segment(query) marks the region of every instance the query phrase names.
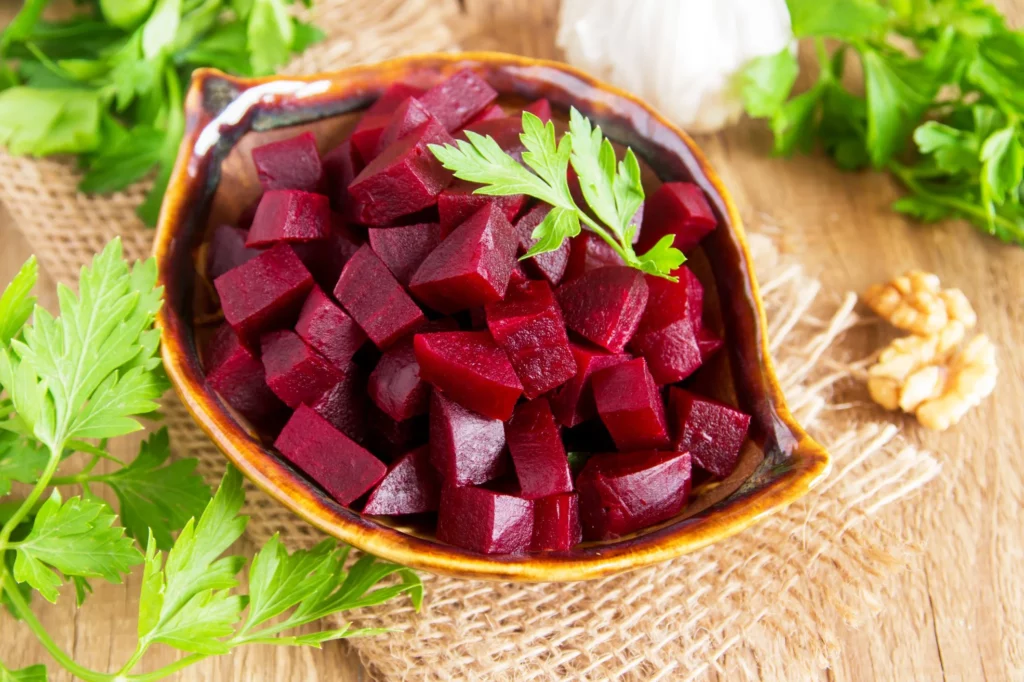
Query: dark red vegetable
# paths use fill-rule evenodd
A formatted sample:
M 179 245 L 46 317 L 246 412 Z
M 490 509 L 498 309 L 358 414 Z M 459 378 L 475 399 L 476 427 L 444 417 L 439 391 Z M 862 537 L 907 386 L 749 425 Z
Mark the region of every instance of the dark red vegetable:
M 646 201 L 646 211 L 636 251 L 642 253 L 653 247 L 661 238 L 668 234 L 675 235 L 673 246 L 685 252 L 689 251 L 717 226 L 717 220 L 701 189 L 696 184 L 685 182 L 668 182 L 659 187 Z
M 563 281 L 567 282 L 577 278 L 587 272 L 609 266 L 622 266 L 623 262 L 617 253 L 600 237 L 592 232 L 585 231 L 563 243 L 563 247 L 568 244 L 569 253 L 564 273 Z
M 576 374 L 553 394 L 550 400 L 553 412 L 560 423 L 567 427 L 574 427 L 583 422 L 598 417 L 597 409 L 594 399 L 591 378 L 594 373 L 632 360 L 632 356 L 628 354 L 616 354 L 585 344 L 570 343 L 577 370 Z
M 666 424 L 664 405 L 659 391 L 642 357 L 596 372 L 592 379 L 595 402 L 602 421 L 606 426 L 619 450 L 658 448 L 669 444 L 669 435 Z
M 307 298 L 300 313 L 295 329 L 299 337 L 338 368 L 344 370 L 367 338 L 361 328 L 329 297 L 318 288 L 314 288 Z
M 565 493 L 534 500 L 534 526 L 531 547 L 531 551 L 565 551 L 570 549 L 582 540 L 582 529 L 580 524 L 578 496 L 574 493 Z
M 276 190 L 301 190 L 309 192 L 323 192 L 324 176 L 315 136 L 307 131 L 294 137 L 273 142 L 254 148 L 251 153 L 261 186 L 265 191 Z
M 449 131 L 456 131 L 491 104 L 499 94 L 480 77 L 471 71 L 463 70 L 436 85 L 418 97 L 423 104 L 445 127 Z
M 447 483 L 458 486 L 485 483 L 502 475 L 507 470 L 506 443 L 503 423 L 465 408 L 438 391 L 433 391 L 430 402 L 430 455 L 432 463 Z
M 552 116 L 552 109 L 549 100 L 542 98 L 535 101 L 523 109 L 524 111 L 528 111 L 540 118 L 542 122 L 547 122 L 551 120 Z
M 518 405 L 512 418 L 505 426 L 505 434 L 519 486 L 520 496 L 526 499 L 536 499 L 560 493 L 572 493 L 573 487 L 567 457 L 548 402 L 542 398 Z
M 364 161 L 350 139 L 345 140 L 323 158 L 326 192 L 330 199 L 333 209 L 344 214 L 350 209 L 351 200 L 348 193 L 348 187 L 365 165 Z
M 404 339 L 387 350 L 382 356 L 370 376 L 367 388 L 368 395 L 378 408 L 397 421 L 402 421 L 414 416 L 427 413 L 429 405 L 430 386 L 419 378 L 419 366 L 416 360 L 412 339 Z
M 413 274 L 430 252 L 434 250 L 441 241 L 440 227 L 439 223 L 424 223 L 405 226 L 382 228 L 372 228 L 368 231 L 370 246 L 400 283 L 407 285 Z
M 342 370 L 332 364 L 311 348 L 294 331 L 280 330 L 263 335 L 261 339 L 261 355 L 269 387 L 283 402 L 293 409 L 302 403 L 310 404 L 343 379 Z
M 390 120 L 392 112 L 405 100 L 410 97 L 416 97 L 424 93 L 423 89 L 400 82 L 391 85 L 384 92 L 364 113 L 357 124 L 350 138 L 353 146 L 364 160 L 374 157 L 380 136 Z
M 341 381 L 321 395 L 310 407 L 328 421 L 337 429 L 359 444 L 364 445 L 368 443 L 367 405 L 366 394 L 367 379 L 365 370 L 354 363 L 350 363 L 345 369 Z
M 438 510 L 441 487 L 440 477 L 430 462 L 428 446 L 423 446 L 407 452 L 390 465 L 385 476 L 370 495 L 363 510 L 363 514 L 378 515 L 401 515 L 429 512 Z
M 526 195 L 491 196 L 474 193 L 481 185 L 457 179 L 440 194 L 437 201 L 440 220 L 442 239 L 487 204 L 494 204 L 509 221 L 513 220 L 526 203 Z
M 535 278 L 542 278 L 554 287 L 562 281 L 569 261 L 570 249 L 570 240 L 564 241 L 556 250 L 540 254 L 519 262 L 527 275 Z M 534 230 L 543 220 L 551 208 L 545 204 L 538 204 L 524 214 L 515 224 L 516 231 L 519 239 L 519 255 L 523 255 L 531 248 L 535 241 L 532 236 Z
M 292 244 L 292 248 L 306 266 L 318 284 L 326 291 L 332 291 L 344 266 L 366 240 L 352 227 L 345 224 L 343 219 L 336 213 L 332 213 L 332 228 L 327 238 L 311 242 Z
M 636 330 L 647 302 L 648 292 L 643 274 L 638 270 L 623 266 L 611 266 L 591 271 L 559 288 L 557 296 L 567 327 L 593 342 L 615 353 L 622 351 Z
M 215 228 L 211 235 L 207 246 L 206 275 L 211 281 L 232 269 L 252 259 L 261 253 L 260 249 L 248 248 L 245 244 L 248 235 L 245 229 L 222 224 Z
M 457 487 L 446 485 L 442 491 L 437 529 L 437 540 L 485 554 L 513 554 L 527 551 L 531 544 L 533 529 L 533 502 L 513 496 L 471 486 Z
M 267 384 L 264 369 L 259 357 L 242 343 L 229 325 L 223 324 L 216 332 L 206 348 L 204 363 L 207 381 L 229 405 L 240 413 L 256 427 L 269 426 L 284 421 L 280 418 L 286 411 L 286 406 L 276 397 Z
M 428 122 L 437 121 L 417 99 L 410 97 L 401 103 L 392 114 L 387 126 L 383 129 L 374 155 L 366 159 L 367 163 L 380 154 L 389 146 Z
M 695 465 L 719 477 L 728 477 L 738 465 L 739 454 L 750 424 L 750 416 L 728 405 L 673 386 L 670 390 L 669 413 L 675 435 L 673 441 L 674 449 L 690 452 Z
M 492 104 L 476 116 L 465 125 L 470 128 L 473 124 L 496 119 L 505 118 L 506 114 L 500 105 L 496 104 Z

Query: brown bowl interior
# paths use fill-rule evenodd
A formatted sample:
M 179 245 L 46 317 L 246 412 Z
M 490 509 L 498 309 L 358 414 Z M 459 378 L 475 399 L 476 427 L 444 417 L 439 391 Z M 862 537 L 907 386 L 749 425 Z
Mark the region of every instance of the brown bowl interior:
M 761 516 L 800 497 L 826 470 L 829 456 L 798 427 L 786 408 L 767 355 L 763 314 L 736 209 L 693 142 L 637 100 L 561 65 L 496 54 L 423 55 L 301 79 L 238 80 L 211 71 L 198 74 L 187 99 L 188 128 L 161 217 L 156 252 L 168 300 L 161 314 L 165 359 L 173 384 L 202 427 L 238 467 L 267 492 L 314 525 L 348 543 L 408 566 L 465 577 L 543 581 L 581 580 L 638 567 L 685 553 L 745 528 Z M 586 543 L 567 552 L 492 558 L 436 542 L 430 535 L 400 519 L 366 518 L 337 504 L 254 435 L 243 419 L 233 414 L 205 382 L 198 353 L 218 313 L 209 284 L 195 266 L 207 232 L 218 224 L 234 222 L 260 192 L 249 152 L 254 146 L 310 129 L 324 153 L 346 138 L 364 108 L 391 83 L 398 80 L 428 84 L 461 68 L 474 68 L 502 94 L 499 102 L 510 111 L 537 97 L 547 97 L 563 121 L 570 105 L 595 120 L 616 143 L 632 147 L 642 159 L 648 193 L 663 181 L 686 180 L 698 183 L 710 197 L 721 224 L 688 261 L 706 287 L 709 324 L 726 338 L 726 347 L 690 380 L 700 391 L 731 403 L 754 416 L 737 471 L 726 480 L 696 486 L 689 505 L 678 517 L 637 534 L 609 542 Z

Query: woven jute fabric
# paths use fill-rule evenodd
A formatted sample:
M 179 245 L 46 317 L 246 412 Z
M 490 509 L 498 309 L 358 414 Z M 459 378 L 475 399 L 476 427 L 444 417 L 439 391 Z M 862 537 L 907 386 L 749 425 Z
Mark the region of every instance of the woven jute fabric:
M 934 456 L 901 443 L 895 426 L 860 421 L 834 398 L 863 368 L 843 355 L 842 337 L 857 324 L 856 297 L 831 298 L 798 265 L 779 257 L 769 233 L 752 234 L 751 244 L 768 311 L 772 349 L 789 403 L 797 418 L 832 451 L 833 473 L 810 495 L 740 535 L 669 563 L 600 581 L 562 585 L 489 583 L 424 576 L 427 594 L 424 612 L 417 614 L 402 600 L 360 614 L 358 624 L 394 628 L 387 637 L 351 640 L 373 676 L 383 679 L 465 680 L 698 680 L 714 669 L 730 680 L 798 680 L 827 665 L 838 649 L 837 628 L 871 615 L 884 606 L 887 577 L 900 566 L 907 542 L 876 519 L 878 509 L 906 497 L 936 475 L 939 466 Z M 14 158 L 0 152 L 0 196 L 51 277 L 72 282 L 81 266 L 112 237 L 121 235 L 127 256 L 141 259 L 150 253 L 152 238 L 133 213 L 148 188 L 144 182 L 113 196 L 89 197 L 76 192 L 77 177 L 70 161 Z M 459 25 L 453 0 L 329 0 L 316 2 L 312 17 L 330 37 L 288 66 L 290 74 L 330 69 L 405 53 L 453 48 Z M 247 533 L 258 543 L 279 531 L 291 547 L 309 546 L 320 534 L 250 485 L 246 513 L 253 517 Z M 166 399 L 166 415 L 176 455 L 199 457 L 201 471 L 213 482 L 224 472 L 225 460 L 173 397 Z

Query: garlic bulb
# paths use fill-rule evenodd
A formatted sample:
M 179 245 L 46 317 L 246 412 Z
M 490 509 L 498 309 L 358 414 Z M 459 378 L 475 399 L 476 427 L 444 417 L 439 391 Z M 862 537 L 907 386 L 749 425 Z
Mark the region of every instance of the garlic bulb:
M 756 57 L 774 54 L 787 46 L 794 46 L 786 0 L 563 0 L 557 41 L 570 63 L 640 96 L 689 132 L 712 132 L 737 121 L 742 112 L 742 102 L 733 76 Z

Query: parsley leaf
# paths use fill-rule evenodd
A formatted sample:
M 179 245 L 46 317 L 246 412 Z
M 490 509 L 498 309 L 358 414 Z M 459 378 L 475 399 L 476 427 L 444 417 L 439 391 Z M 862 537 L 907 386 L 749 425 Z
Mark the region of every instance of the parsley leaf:
M 1022 148 L 1018 129 L 1015 124 L 1001 129 L 991 134 L 984 142 L 981 149 L 981 159 L 983 163 L 982 176 L 983 187 L 995 202 L 1002 203 L 1018 188 L 1024 178 L 1024 148 Z
M 11 670 L 6 668 L 0 663 L 0 682 L 46 682 L 47 678 L 46 669 L 44 665 L 35 665 L 17 670 Z
M 0 345 L 6 344 L 18 333 L 28 320 L 35 304 L 36 298 L 31 293 L 36 283 L 38 276 L 38 264 L 36 259 L 33 255 L 22 267 L 0 296 Z
M 794 34 L 798 36 L 824 36 L 838 38 L 858 38 L 878 33 L 886 28 L 888 13 L 875 2 L 868 0 L 834 0 L 826 3 L 819 0 L 787 0 Z
M 787 47 L 775 54 L 755 58 L 739 75 L 740 86 L 745 109 L 751 116 L 769 116 L 781 106 L 789 95 L 799 72 L 799 65 L 793 52 Z
M 48 454 L 45 449 L 26 444 L 17 434 L 3 430 L 0 434 L 0 497 L 10 493 L 12 481 L 24 483 L 34 483 L 45 466 L 49 458 Z

